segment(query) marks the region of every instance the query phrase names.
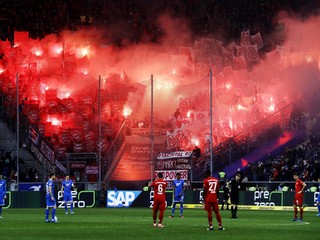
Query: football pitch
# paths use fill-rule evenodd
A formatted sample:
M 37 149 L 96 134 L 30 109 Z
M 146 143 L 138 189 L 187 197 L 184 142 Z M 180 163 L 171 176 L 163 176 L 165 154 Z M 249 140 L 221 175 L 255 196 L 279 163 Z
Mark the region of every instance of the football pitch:
M 165 217 L 163 223 L 166 228 L 154 228 L 152 222 L 152 209 L 134 208 L 111 209 L 109 208 L 92 208 L 90 209 L 75 209 L 75 215 L 65 215 L 63 209 L 57 209 L 58 223 L 45 223 L 44 218 L 44 209 L 13 209 L 3 210 L 3 217 L 0 221 L 0 240 L 9 240 L 17 239 L 21 240 L 30 239 L 61 239 L 65 240 L 70 239 L 83 239 L 87 240 L 92 239 L 163 239 L 167 240 L 174 239 L 221 239 L 226 240 L 230 239 L 261 240 L 272 240 L 317 239 L 320 235 L 320 217 L 316 217 L 316 212 L 305 212 L 303 222 L 292 222 L 293 212 L 283 211 L 256 211 L 238 210 L 238 219 L 230 219 L 230 212 L 226 210 L 220 211 L 225 231 L 218 231 L 216 221 L 214 217 L 214 231 L 207 231 L 207 223 L 206 212 L 201 209 L 185 209 L 183 219 L 176 217 L 172 219 L 168 217 L 171 213 L 171 209 L 165 210 Z

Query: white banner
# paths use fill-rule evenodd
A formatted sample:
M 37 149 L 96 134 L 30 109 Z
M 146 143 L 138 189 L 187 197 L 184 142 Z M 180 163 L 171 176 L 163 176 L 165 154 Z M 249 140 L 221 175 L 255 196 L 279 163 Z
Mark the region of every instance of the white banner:
M 188 180 L 188 171 L 186 170 L 167 170 L 163 171 L 155 171 L 156 175 L 157 178 L 159 172 L 162 172 L 163 174 L 164 180 L 167 181 L 172 181 L 176 179 L 176 173 L 178 173 L 178 171 L 181 175 L 181 179 L 184 180 Z
M 163 153 L 159 153 L 157 157 L 158 160 L 161 160 L 175 158 L 186 158 L 191 157 L 192 153 L 192 151 L 175 151 L 177 152 Z

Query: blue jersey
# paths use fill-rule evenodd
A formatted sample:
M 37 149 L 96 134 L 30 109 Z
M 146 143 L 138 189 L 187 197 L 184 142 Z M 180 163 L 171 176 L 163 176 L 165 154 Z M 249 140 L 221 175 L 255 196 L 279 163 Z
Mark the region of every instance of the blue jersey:
M 62 183 L 64 194 L 70 194 L 71 196 L 72 185 L 73 187 L 73 181 L 71 180 L 64 180 Z
M 46 206 L 48 207 L 52 207 L 56 206 L 56 201 L 54 197 L 54 181 L 51 179 L 49 179 L 46 184 Z M 49 189 L 51 186 L 52 197 L 51 197 Z
M 54 183 L 52 179 L 49 179 L 46 184 L 46 195 L 48 196 L 49 195 L 50 197 L 49 187 L 51 187 L 51 191 L 53 196 L 54 194 Z
M 0 195 L 2 195 L 6 194 L 6 181 L 2 179 L 1 181 L 0 179 Z
M 0 206 L 4 206 L 5 204 L 4 198 L 6 195 L 6 181 L 2 179 L 1 181 L 0 179 Z
M 179 180 L 177 179 L 173 181 L 174 189 L 174 195 L 176 196 L 180 196 L 181 194 L 181 197 L 184 193 L 184 180 L 179 179 L 181 180 Z

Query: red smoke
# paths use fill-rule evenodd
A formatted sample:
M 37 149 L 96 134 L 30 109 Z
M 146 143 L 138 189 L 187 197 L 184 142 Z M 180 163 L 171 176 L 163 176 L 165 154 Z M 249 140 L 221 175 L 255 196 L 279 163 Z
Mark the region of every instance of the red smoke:
M 173 20 L 165 16 L 158 19 L 166 31 L 162 44 L 140 44 L 128 46 L 122 49 L 106 44 L 99 35 L 99 30 L 84 30 L 76 32 L 63 32 L 58 35 L 50 35 L 41 40 L 29 39 L 26 33 L 15 33 L 15 47 L 10 47 L 8 42 L 1 42 L 1 52 L 5 55 L 0 63 L 1 91 L 6 95 L 5 106 L 8 111 L 14 114 L 14 103 L 16 94 L 15 73 L 19 72 L 19 94 L 20 102 L 27 117 L 45 136 L 49 137 L 52 144 L 62 151 L 97 151 L 98 121 L 98 77 L 102 79 L 101 91 L 104 152 L 115 135 L 122 121 L 127 117 L 132 127 L 148 127 L 150 112 L 150 75 L 154 75 L 154 108 L 156 120 L 156 127 L 168 128 L 168 137 L 175 147 L 189 148 L 196 144 L 204 148 L 209 136 L 209 69 L 213 70 L 213 104 L 214 138 L 215 144 L 235 135 L 306 94 L 318 84 L 319 44 L 320 34 L 314 30 L 319 24 L 319 19 L 315 18 L 302 22 L 284 18 L 284 29 L 278 35 L 286 36 L 285 42 L 266 54 L 260 51 L 260 56 L 254 54 L 255 49 L 250 49 L 252 62 L 248 62 L 248 47 L 232 46 L 213 38 L 194 38 L 182 20 Z M 180 113 L 177 117 L 172 116 L 178 107 Z M 273 40 L 262 37 L 265 43 Z M 229 53 L 235 55 L 228 58 Z

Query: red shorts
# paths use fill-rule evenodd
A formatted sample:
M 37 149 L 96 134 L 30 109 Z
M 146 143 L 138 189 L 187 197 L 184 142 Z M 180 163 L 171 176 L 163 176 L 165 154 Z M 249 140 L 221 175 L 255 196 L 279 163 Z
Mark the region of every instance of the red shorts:
M 205 201 L 205 205 L 204 210 L 208 211 L 212 211 L 213 210 L 215 212 L 219 210 L 218 202 L 209 202 Z
M 160 210 L 161 211 L 167 210 L 166 209 L 166 202 L 163 200 L 154 200 L 153 206 L 153 210 L 156 211 Z
M 303 194 L 295 194 L 294 201 L 294 205 L 297 206 L 303 206 Z

